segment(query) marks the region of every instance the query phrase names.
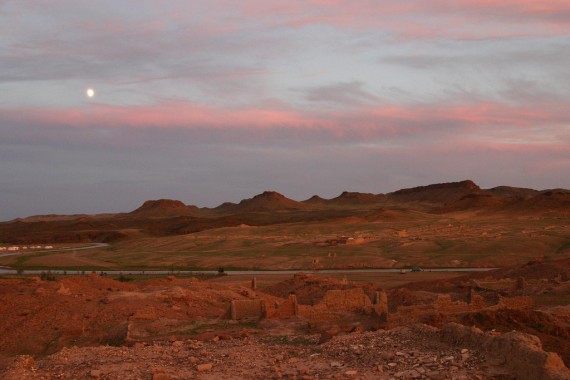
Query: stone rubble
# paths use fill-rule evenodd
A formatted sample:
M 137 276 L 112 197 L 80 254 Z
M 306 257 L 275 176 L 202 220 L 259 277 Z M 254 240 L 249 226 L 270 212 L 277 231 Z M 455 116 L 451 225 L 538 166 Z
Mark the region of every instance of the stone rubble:
M 0 378 L 8 380 L 47 379 L 143 379 L 164 380 L 191 379 L 336 379 L 433 379 L 510 379 L 514 378 L 489 362 L 484 352 L 443 342 L 439 337 L 439 330 L 423 325 L 409 327 L 401 327 L 392 330 L 350 334 L 336 337 L 324 344 L 318 345 L 319 335 L 304 335 L 289 337 L 287 341 L 270 336 L 250 337 L 227 340 L 212 340 L 201 342 L 192 340 L 168 342 L 139 343 L 131 347 L 100 347 L 66 348 L 55 354 L 37 360 L 24 356 L 19 357 L 4 373 L 0 372 Z

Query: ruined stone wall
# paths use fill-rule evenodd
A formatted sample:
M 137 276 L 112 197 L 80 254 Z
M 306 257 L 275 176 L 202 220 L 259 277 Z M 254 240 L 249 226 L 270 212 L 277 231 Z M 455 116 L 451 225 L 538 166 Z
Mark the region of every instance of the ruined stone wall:
M 344 290 L 333 290 L 327 291 L 322 301 L 318 304 L 310 308 L 302 309 L 300 313 L 312 322 L 330 321 L 341 318 L 349 314 L 356 313 L 370 315 L 375 314 L 383 318 L 387 318 L 387 297 L 384 292 L 380 292 L 377 296 L 377 304 L 373 304 L 362 288 L 356 288 Z
M 154 307 L 147 307 L 142 309 L 137 310 L 129 319 L 127 325 L 126 331 L 125 342 L 130 343 L 148 338 L 149 332 L 145 327 L 150 324 L 157 319 L 157 315 L 156 311 Z
M 401 316 L 411 317 L 420 315 L 422 314 L 434 310 L 433 305 L 413 305 L 409 306 L 401 305 L 402 306 L 398 306 L 396 313 Z
M 452 301 L 450 295 L 444 295 L 438 297 L 438 299 L 434 302 L 434 306 L 436 310 L 444 313 L 459 313 L 468 312 L 476 310 L 475 306 L 461 301 Z
M 331 321 L 335 321 L 347 315 L 339 312 L 335 312 L 324 307 L 316 307 L 314 306 L 309 308 L 302 308 L 300 314 L 308 320 L 310 325 L 311 324 L 330 323 Z
M 283 318 L 299 316 L 305 317 L 314 322 L 335 320 L 353 314 L 357 314 L 374 315 L 384 320 L 387 320 L 388 309 L 387 294 L 383 291 L 377 292 L 374 297 L 374 304 L 365 293 L 363 288 L 356 288 L 345 290 L 330 290 L 326 292 L 323 299 L 319 304 L 312 306 L 298 304 L 296 295 L 290 295 L 287 300 L 267 301 L 259 299 L 249 300 L 232 300 L 230 307 L 230 317 L 235 320 L 254 318 Z
M 145 307 L 147 308 L 140 309 L 136 311 L 135 312 L 129 319 L 129 321 L 149 321 L 157 319 L 157 316 L 156 311 L 154 307 Z
M 471 289 L 468 296 L 468 301 L 470 305 L 477 310 L 478 310 L 482 309 L 486 307 L 486 303 L 484 297 L 481 296 L 477 294 L 476 293 L 473 289 Z
M 353 288 L 355 289 L 341 290 L 330 290 L 326 292 L 324 298 L 320 304 L 324 304 L 328 308 L 347 311 L 351 311 L 360 310 L 372 307 L 372 303 L 362 288 Z
M 295 295 L 290 295 L 287 300 L 276 305 L 276 304 L 267 307 L 267 318 L 282 318 L 293 317 L 299 315 L 299 306 Z
M 373 305 L 374 310 L 377 316 L 381 317 L 382 320 L 387 321 L 388 311 L 388 302 L 387 293 L 384 291 L 380 291 L 375 293 Z
M 470 302 L 468 303 L 460 301 L 452 301 L 450 295 L 440 295 L 434 303 L 430 304 L 422 305 L 402 306 L 398 307 L 398 314 L 402 314 L 410 316 L 419 315 L 431 311 L 436 311 L 449 314 L 462 313 L 470 312 L 480 310 L 486 307 L 484 298 L 472 292 L 469 295 Z
M 519 309 L 530 307 L 534 304 L 533 297 L 527 296 L 503 297 L 499 296 L 499 302 L 495 305 L 487 307 L 484 298 L 476 294 L 472 291 L 469 296 L 470 302 L 466 303 L 461 301 L 452 301 L 450 295 L 440 295 L 436 301 L 432 304 L 405 306 L 398 307 L 397 313 L 404 316 L 411 317 L 417 316 L 427 312 L 434 311 L 449 314 L 454 314 L 471 312 L 486 309 L 498 309 L 502 308 Z
M 235 300 L 231 301 L 230 310 L 231 319 L 236 320 L 255 318 L 260 319 L 266 317 L 266 312 L 265 301 L 260 299 L 256 299 L 252 300 Z
M 506 297 L 499 296 L 499 303 L 492 308 L 502 308 L 517 309 L 521 309 L 530 307 L 534 305 L 534 301 L 532 297 L 528 296 L 524 296 Z
M 524 290 L 526 286 L 526 281 L 524 277 L 518 277 L 515 284 L 515 290 Z

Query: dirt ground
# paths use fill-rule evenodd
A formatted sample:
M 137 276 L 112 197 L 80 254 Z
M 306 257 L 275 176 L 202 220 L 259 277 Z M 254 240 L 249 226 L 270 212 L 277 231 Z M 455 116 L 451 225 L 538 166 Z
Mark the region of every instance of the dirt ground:
M 257 289 L 252 289 L 251 277 L 224 276 L 206 280 L 169 277 L 122 282 L 96 275 L 73 276 L 57 279 L 30 277 L 1 280 L 0 327 L 0 379 L 224 379 L 264 379 L 269 378 L 312 379 L 566 379 L 570 378 L 564 361 L 570 362 L 570 309 L 564 297 L 570 287 L 570 260 L 550 262 L 537 262 L 492 272 L 463 275 L 442 272 L 362 274 L 331 277 L 324 275 L 256 276 Z M 362 298 L 386 289 L 388 314 L 385 318 L 359 307 L 344 310 L 342 302 L 330 309 L 322 302 L 327 292 L 363 288 Z M 299 301 L 299 312 L 276 317 L 233 319 L 230 307 L 233 301 L 263 302 L 272 309 L 285 304 L 290 293 Z M 480 297 L 479 307 L 469 302 L 470 294 Z M 501 306 L 502 299 L 524 300 L 520 307 L 513 301 Z M 550 304 L 534 302 L 549 296 Z

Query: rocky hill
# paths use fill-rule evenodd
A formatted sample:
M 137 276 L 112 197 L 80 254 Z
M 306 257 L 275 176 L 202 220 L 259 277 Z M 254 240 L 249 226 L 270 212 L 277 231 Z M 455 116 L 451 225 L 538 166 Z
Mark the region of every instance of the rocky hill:
M 482 189 L 471 180 L 456 182 L 436 184 L 399 190 L 385 195 L 345 191 L 336 198 L 324 199 L 316 195 L 300 203 L 274 191 L 267 191 L 236 203 L 226 202 L 215 208 L 201 208 L 189 206 L 178 200 L 162 199 L 145 201 L 138 209 L 128 213 L 89 215 L 49 215 L 30 217 L 0 223 L 0 243 L 110 242 L 127 239 L 133 236 L 132 231 L 139 231 L 138 236 L 167 236 L 185 234 L 215 228 L 236 226 L 242 224 L 253 226 L 321 220 L 337 221 L 342 223 L 352 217 L 363 218 L 367 220 L 389 220 L 391 215 L 397 220 L 414 217 L 414 212 L 431 213 L 439 215 L 466 211 L 490 215 L 529 216 L 547 215 L 551 217 L 570 215 L 570 191 L 561 189 L 539 191 L 530 189 L 501 186 L 486 190 Z
M 151 200 L 146 201 L 137 209 L 131 212 L 132 215 L 141 216 L 163 216 L 186 215 L 195 214 L 199 209 L 195 206 L 188 206 L 179 200 L 163 199 Z
M 508 198 L 509 197 L 518 197 L 527 198 L 538 195 L 540 191 L 528 188 L 524 188 L 505 186 L 499 186 L 490 189 L 486 189 L 485 191 L 495 196 Z
M 433 204 L 444 204 L 457 201 L 467 195 L 480 194 L 485 192 L 471 180 L 465 180 L 458 182 L 443 183 L 404 189 L 403 189 L 387 194 L 389 200 L 402 203 L 403 202 L 421 202 Z
M 322 205 L 326 203 L 326 200 L 323 198 L 317 195 L 313 195 L 312 197 L 306 200 L 302 201 L 302 203 L 305 203 L 311 205 Z
M 272 191 L 266 191 L 261 194 L 259 194 L 251 198 L 243 200 L 237 204 L 226 204 L 222 205 L 225 212 L 240 213 L 252 212 L 269 211 L 294 210 L 304 210 L 308 209 L 308 206 L 300 202 L 292 200 L 279 193 Z

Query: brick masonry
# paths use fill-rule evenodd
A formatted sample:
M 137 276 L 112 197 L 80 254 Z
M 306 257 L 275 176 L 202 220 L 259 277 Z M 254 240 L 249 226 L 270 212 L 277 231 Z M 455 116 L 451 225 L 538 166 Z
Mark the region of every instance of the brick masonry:
M 375 316 L 386 321 L 388 312 L 387 296 L 384 291 L 376 292 L 373 303 L 361 287 L 347 290 L 331 290 L 325 293 L 323 300 L 319 304 L 312 306 L 303 305 L 299 306 L 296 295 L 290 295 L 287 300 L 267 302 L 261 299 L 239 300 L 235 300 L 231 301 L 230 310 L 230 317 L 234 320 L 272 318 L 283 318 L 301 316 L 309 319 L 313 321 L 324 320 L 335 320 L 347 314 L 362 314 Z
M 261 319 L 267 317 L 265 300 L 261 299 L 255 299 L 251 300 L 231 300 L 230 310 L 231 320 L 255 319 Z
M 375 298 L 375 303 L 372 303 L 369 297 L 367 296 L 362 288 L 355 288 L 344 290 L 331 290 L 326 293 L 322 301 L 318 304 L 310 308 L 302 309 L 301 314 L 306 317 L 312 322 L 326 321 L 335 320 L 347 314 L 357 314 L 374 315 L 382 319 L 386 320 L 387 316 L 387 297 L 385 292 L 378 292 Z
M 404 306 L 398 307 L 397 314 L 408 316 L 420 315 L 431 310 L 449 314 L 463 313 L 476 311 L 484 309 L 499 309 L 503 308 L 518 309 L 523 309 L 532 306 L 534 302 L 532 297 L 528 296 L 503 297 L 499 295 L 499 302 L 495 305 L 487 306 L 483 297 L 471 290 L 468 297 L 469 301 L 468 303 L 460 301 L 452 301 L 450 295 L 440 295 L 436 301 L 431 304 L 422 305 Z

